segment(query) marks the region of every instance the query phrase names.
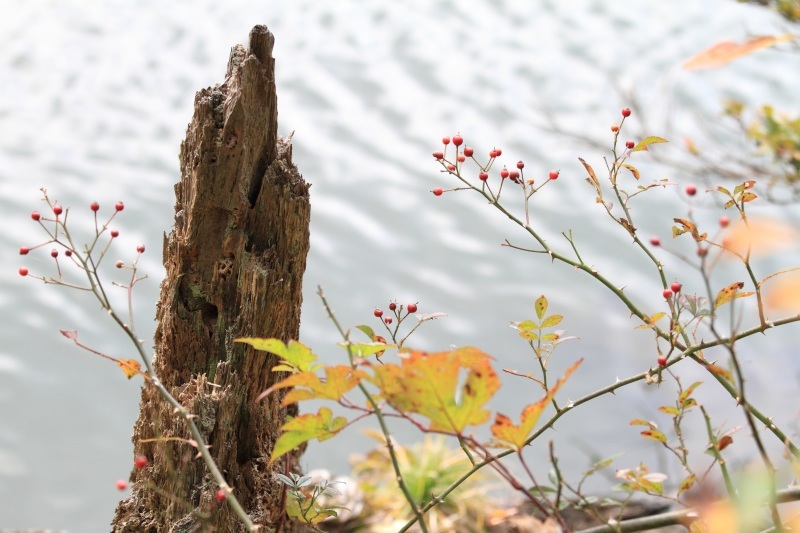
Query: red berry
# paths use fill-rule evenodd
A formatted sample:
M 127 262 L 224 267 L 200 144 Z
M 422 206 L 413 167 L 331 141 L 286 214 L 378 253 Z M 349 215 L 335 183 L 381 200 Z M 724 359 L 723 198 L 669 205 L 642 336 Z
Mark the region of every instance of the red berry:
M 33 211 L 31 214 L 31 218 L 35 221 L 39 221 L 41 217 L 38 211 Z
M 440 196 L 443 194 L 443 190 L 440 188 L 436 188 L 432 191 L 435 196 Z
M 412 304 L 408 304 L 407 309 L 409 313 L 413 313 L 417 311 L 417 305 L 414 303 L 410 303 Z
M 68 249 L 64 252 L 67 257 L 71 257 L 73 252 L 69 249 Z
M 660 241 L 659 237 L 655 236 L 654 236 L 650 238 L 650 241 L 651 245 L 656 246 L 660 246 Z
M 463 151 L 464 155 L 467 157 L 471 157 L 474 153 L 474 149 L 470 147 L 465 147 Z
M 448 145 L 450 142 L 450 138 L 448 137 L 444 137 L 442 138 L 442 142 L 444 145 Z
M 97 211 L 98 211 L 100 206 L 99 205 L 97 202 L 93 202 L 90 206 L 91 210 L 96 212 Z
M 721 216 L 719 220 L 719 222 L 720 226 L 724 228 L 728 226 L 730 222 L 729 218 L 726 216 Z
M 20 247 L 19 253 L 21 254 L 19 255 L 27 255 L 29 252 L 29 248 L 25 247 Z
M 532 186 L 535 182 L 536 181 L 532 178 L 529 178 L 527 181 L 528 185 Z
M 60 215 L 63 211 L 63 207 L 57 204 L 52 207 L 53 211 L 56 215 Z
M 549 175 L 549 179 L 553 180 L 558 179 L 560 172 L 558 171 L 550 171 Z
M 521 161 L 518 161 L 516 165 L 519 170 L 520 168 L 520 170 L 524 168 L 524 162 L 520 160 Z
M 384 320 L 387 325 L 391 324 L 393 321 L 392 317 L 386 317 Z
M 490 156 L 490 158 L 496 158 L 498 155 L 496 150 L 491 150 L 489 154 Z
M 119 234 L 119 231 L 117 230 L 112 230 L 111 232 L 111 236 L 112 238 L 116 238 Z
M 670 287 L 672 291 L 672 292 L 677 293 L 681 291 L 682 286 L 680 283 L 676 282 L 672 282 L 671 286 Z
M 509 174 L 509 171 L 505 168 L 507 167 L 502 167 L 504 168 L 500 171 L 500 175 L 502 179 L 508 178 Z
M 226 491 L 222 489 L 220 489 L 216 492 L 215 496 L 217 501 L 221 502 L 226 499 Z
M 397 306 L 395 302 L 390 302 L 390 303 L 388 307 L 391 311 L 395 311 Z
M 443 159 L 444 156 L 442 152 L 438 151 L 437 151 L 432 154 L 435 159 L 439 160 Z
M 124 209 L 124 205 L 123 202 L 117 202 L 115 205 L 115 210 L 117 211 L 121 211 Z
M 383 315 L 383 311 L 381 309 L 377 308 L 374 311 L 374 316 L 376 317 L 380 317 Z
M 453 144 L 458 147 L 459 146 L 463 143 L 463 138 L 459 135 L 457 133 L 457 135 L 453 137 Z
M 628 149 L 632 149 L 635 147 L 635 143 L 636 142 L 628 140 L 630 141 L 626 141 L 626 146 Z
M 148 460 L 146 456 L 140 455 L 136 456 L 134 460 L 134 464 L 135 468 L 140 469 L 145 468 L 148 464 Z
M 457 156 L 457 161 L 463 163 L 466 159 L 465 155 L 461 154 Z
M 26 267 L 20 267 L 19 270 L 19 274 L 24 277 L 25 276 L 27 276 L 29 271 L 28 270 Z
M 117 260 L 115 263 L 116 268 L 121 268 L 124 266 L 124 262 L 121 260 Z
M 673 294 L 672 290 L 668 289 L 665 289 L 662 294 L 665 299 L 669 299 L 672 295 Z
M 708 248 L 705 246 L 699 246 L 697 250 L 697 254 L 699 257 L 703 257 L 707 255 L 708 251 Z
M 697 188 L 694 184 L 690 184 L 686 186 L 685 191 L 688 196 L 694 196 L 697 192 Z
M 612 132 L 615 133 L 619 132 L 619 125 L 615 124 L 612 124 L 610 129 L 611 129 Z
M 116 482 L 116 488 L 121 491 L 126 489 L 128 485 L 127 481 L 122 479 L 121 479 Z
M 450 164 L 448 164 L 446 168 L 451 172 L 454 172 L 456 167 L 454 165 Z
M 667 361 L 666 357 L 662 356 L 659 356 L 657 360 L 658 365 L 662 367 L 666 367 Z
M 494 150 L 496 154 L 497 158 L 498 157 L 502 155 L 502 150 L 498 148 L 495 148 Z
M 485 181 L 488 180 L 489 176 L 489 174 L 485 172 L 481 172 L 478 177 L 481 181 Z
M 59 253 L 56 249 L 52 249 L 54 250 L 51 250 L 51 257 L 56 258 L 59 254 Z
M 631 110 L 628 108 L 623 108 L 621 111 L 622 116 L 627 118 L 628 117 L 631 115 Z
M 509 177 L 512 181 L 517 182 L 520 175 L 519 171 L 513 170 L 509 172 Z
M 136 249 L 138 253 L 144 253 L 145 249 L 145 245 L 143 244 L 139 244 Z

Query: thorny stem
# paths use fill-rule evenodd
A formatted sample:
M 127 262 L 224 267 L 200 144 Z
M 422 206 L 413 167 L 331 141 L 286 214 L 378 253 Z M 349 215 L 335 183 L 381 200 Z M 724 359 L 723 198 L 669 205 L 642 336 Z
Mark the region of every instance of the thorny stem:
M 718 447 L 718 440 L 713 431 L 710 418 L 704 407 L 700 404 L 700 409 L 705 421 L 706 429 L 710 444 L 709 449 L 718 464 L 723 477 L 724 482 L 728 495 L 732 500 L 736 500 L 736 492 L 731 481 L 726 462 L 722 456 Z
M 420 510 L 413 497 L 404 480 L 397 457 L 391 435 L 381 410 L 379 406 L 373 397 L 360 380 L 358 386 L 372 408 L 385 439 L 387 448 L 393 467 L 396 476 L 396 480 L 407 501 L 411 508 L 414 515 L 414 522 L 419 521 L 420 527 L 423 533 L 427 533 L 427 527 L 423 518 L 424 510 Z M 351 366 L 355 366 L 354 356 L 353 356 L 348 333 L 343 329 L 328 303 L 322 288 L 319 284 L 317 293 L 327 314 L 346 343 Z M 435 501 L 438 499 L 434 499 L 429 504 Z
M 99 260 L 95 263 L 92 252 L 100 235 L 106 228 L 107 224 L 98 232 L 92 245 L 85 248 L 86 258 L 82 257 L 76 249 L 66 226 L 66 213 L 62 221 L 56 220 L 56 229 L 60 225 L 73 253 L 73 257 L 77 258 L 88 279 L 92 292 L 109 315 L 120 327 L 129 338 L 135 347 L 146 368 L 147 382 L 153 385 L 163 397 L 186 423 L 199 452 L 211 474 L 221 489 L 225 492 L 227 500 L 233 511 L 249 531 L 255 531 L 259 528 L 254 524 L 232 492 L 232 488 L 228 484 L 216 464 L 202 435 L 193 420 L 194 416 L 190 413 L 172 396 L 159 379 L 152 368 L 150 361 L 134 331 L 132 321 L 129 327 L 119 318 L 108 298 L 97 270 L 109 246 L 104 249 Z M 58 239 L 58 231 L 54 234 L 48 233 L 55 241 L 63 245 Z M 52 282 L 67 286 L 72 286 L 60 281 L 53 280 Z M 132 279 L 136 281 L 136 269 L 134 265 Z M 47 203 L 52 206 L 44 190 L 43 191 Z M 126 289 L 130 292 L 134 282 Z

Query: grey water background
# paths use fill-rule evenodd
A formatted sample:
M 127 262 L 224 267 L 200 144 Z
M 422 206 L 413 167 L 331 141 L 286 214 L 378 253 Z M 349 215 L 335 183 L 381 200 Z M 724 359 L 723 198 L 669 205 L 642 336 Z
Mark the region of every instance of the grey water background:
M 550 169 L 561 169 L 561 177 L 534 198 L 533 225 L 561 252 L 568 248 L 559 232 L 571 228 L 582 255 L 652 313 L 664 307 L 653 269 L 597 207 L 576 157 L 582 156 L 600 170 L 604 154 L 540 128 L 545 110 L 564 128 L 610 143 L 609 127 L 626 103 L 615 86 L 634 92 L 645 105 L 652 135 L 669 115 L 677 127 L 663 153 L 679 159 L 683 135 L 713 139 L 723 97 L 737 97 L 796 110 L 797 57 L 775 52 L 758 53 L 719 70 L 690 73 L 679 70 L 682 60 L 718 41 L 786 30 L 783 21 L 768 11 L 725 0 L 690 1 L 384 2 L 145 2 L 0 1 L 0 202 L 4 222 L 0 227 L 2 343 L 0 347 L 0 527 L 65 529 L 72 532 L 105 531 L 120 495 L 113 482 L 128 476 L 132 461 L 130 437 L 139 402 L 139 380 L 127 381 L 116 367 L 72 346 L 57 330 L 78 330 L 82 340 L 107 353 L 129 357 L 130 347 L 87 295 L 21 278 L 16 271 L 24 264 L 35 274 L 54 273 L 48 247 L 21 258 L 16 251 L 43 239 L 29 212 L 43 209 L 39 187 L 70 208 L 72 226 L 91 232 L 90 202 L 98 200 L 105 215 L 119 199 L 127 206 L 114 224 L 121 232 L 111 259 L 132 259 L 137 242 L 148 245 L 139 267 L 150 277 L 136 286 L 134 314 L 140 338 L 152 339 L 154 308 L 163 271 L 160 261 L 161 236 L 171 228 L 179 149 L 198 89 L 222 82 L 230 46 L 245 42 L 251 26 L 265 22 L 276 35 L 280 135 L 294 131 L 294 159 L 312 187 L 312 246 L 306 274 L 301 339 L 330 363 L 340 358 L 336 333 L 314 293 L 320 283 L 343 324 L 378 324 L 371 311 L 390 302 L 419 302 L 419 313 L 443 311 L 450 316 L 421 327 L 412 344 L 426 351 L 473 344 L 496 356 L 498 368 L 535 371 L 532 355 L 507 324 L 534 316 L 533 301 L 543 293 L 576 340 L 559 347 L 550 364 L 556 375 L 581 356 L 586 360 L 559 396 L 572 399 L 656 364 L 652 337 L 633 322 L 616 298 L 587 276 L 533 255 L 499 247 L 504 238 L 530 247 L 522 231 L 471 193 L 449 193 L 437 199 L 429 190 L 455 185 L 440 174 L 430 155 L 442 136 L 460 132 L 479 155 L 501 146 L 505 165 L 524 159 L 526 175 L 542 180 Z M 681 472 L 626 422 L 638 416 L 669 424 L 655 408 L 674 399 L 673 384 L 656 388 L 637 384 L 573 411 L 550 432 L 567 473 L 577 476 L 595 457 L 623 453 L 614 467 L 634 467 L 642 457 L 678 481 Z M 798 373 L 796 328 L 788 327 L 740 343 L 753 402 L 791 429 L 796 426 Z M 646 195 L 636 207 L 641 232 L 668 238 L 672 219 L 687 208 L 676 187 Z M 350 454 L 366 451 L 372 443 L 352 427 L 347 436 L 310 447 L 302 466 L 346 473 Z M 734 405 L 709 378 L 684 363 L 676 367 L 686 385 L 696 378 L 706 381 L 696 394 L 727 429 L 743 423 Z M 507 377 L 492 407 L 514 417 L 541 393 L 521 378 Z M 703 290 L 699 278 L 686 266 L 661 251 L 670 279 L 679 279 L 689 292 Z M 645 153 L 631 161 L 645 171 L 644 180 L 667 178 L 683 185 L 694 178 L 648 164 Z M 701 197 L 693 203 L 696 217 L 711 226 L 720 214 L 716 204 Z M 743 462 L 753 454 L 743 429 L 729 453 Z M 541 444 L 528 453 L 539 474 L 548 469 Z M 742 278 L 742 272 L 723 264 L 719 285 Z M 696 418 L 688 433 L 701 446 L 706 436 Z M 395 434 L 404 443 L 421 437 L 403 426 Z M 780 215 L 796 222 L 797 209 L 785 208 Z M 778 266 L 766 261 L 763 274 Z

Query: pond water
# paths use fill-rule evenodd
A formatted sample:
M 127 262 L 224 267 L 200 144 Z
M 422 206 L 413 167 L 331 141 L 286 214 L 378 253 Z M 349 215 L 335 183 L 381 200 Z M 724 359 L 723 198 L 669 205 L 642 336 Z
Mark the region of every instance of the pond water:
M 371 312 L 391 301 L 419 303 L 419 313 L 442 311 L 449 316 L 422 327 L 411 344 L 427 351 L 472 344 L 496 356 L 498 368 L 535 371 L 530 352 L 507 324 L 534 316 L 533 301 L 544 293 L 576 340 L 562 345 L 550 363 L 557 374 L 581 356 L 586 361 L 561 394 L 572 399 L 654 365 L 656 356 L 650 335 L 636 326 L 620 303 L 589 277 L 534 255 L 499 247 L 505 237 L 522 246 L 532 246 L 523 233 L 473 193 L 450 193 L 434 198 L 430 189 L 451 186 L 429 157 L 442 136 L 460 132 L 481 155 L 498 145 L 508 166 L 523 158 L 527 174 L 542 180 L 551 169 L 561 169 L 561 177 L 535 197 L 531 224 L 562 252 L 569 248 L 559 233 L 571 228 L 582 256 L 654 313 L 663 304 L 652 268 L 593 202 L 578 155 L 600 168 L 604 153 L 541 127 L 549 113 L 561 128 L 609 143 L 609 126 L 627 103 L 617 88 L 636 94 L 647 111 L 648 134 L 665 135 L 657 127 L 669 115 L 676 125 L 671 145 L 657 147 L 670 157 L 680 158 L 683 135 L 696 135 L 696 125 L 717 122 L 722 97 L 737 97 L 785 108 L 796 106 L 797 57 L 771 52 L 759 53 L 715 72 L 681 72 L 682 60 L 718 41 L 781 31 L 784 23 L 768 11 L 721 0 L 694 2 L 622 1 L 456 2 L 443 0 L 378 3 L 297 1 L 258 7 L 244 1 L 163 3 L 150 0 L 134 3 L 41 2 L 18 5 L 0 21 L 1 70 L 0 205 L 6 222 L 0 228 L 3 339 L 0 355 L 0 528 L 60 528 L 73 532 L 105 531 L 119 497 L 114 480 L 127 477 L 131 466 L 131 430 L 138 408 L 139 382 L 129 382 L 113 366 L 70 345 L 57 330 L 74 329 L 95 348 L 120 356 L 130 353 L 124 340 L 86 295 L 21 279 L 16 272 L 23 263 L 34 273 L 51 272 L 46 250 L 21 258 L 15 252 L 42 239 L 28 213 L 41 207 L 39 188 L 44 187 L 90 229 L 89 203 L 97 200 L 105 210 L 121 199 L 127 207 L 115 223 L 121 232 L 116 253 L 147 243 L 141 267 L 150 277 L 136 288 L 135 309 L 140 336 L 152 339 L 154 310 L 161 275 L 160 244 L 172 223 L 178 152 L 197 90 L 222 81 L 230 47 L 245 42 L 251 26 L 264 23 L 274 32 L 281 135 L 294 131 L 294 159 L 312 187 L 312 249 L 308 259 L 301 338 L 328 362 L 338 360 L 337 336 L 314 293 L 320 283 L 343 324 L 377 323 Z M 625 422 L 635 416 L 663 420 L 655 408 L 674 397 L 674 388 L 636 385 L 570 413 L 551 434 L 569 474 L 582 471 L 593 457 L 625 452 L 614 466 L 631 468 L 643 457 L 678 477 L 679 473 Z M 796 329 L 787 328 L 742 343 L 742 354 L 759 407 L 789 423 L 797 413 Z M 685 213 L 686 204 L 674 188 L 647 195 L 636 207 L 641 231 L 668 239 L 672 217 Z M 353 427 L 347 437 L 310 447 L 303 464 L 346 473 L 350 454 L 365 451 L 371 443 Z M 513 417 L 540 393 L 521 379 L 508 377 L 493 407 Z M 697 394 L 729 428 L 742 423 L 733 405 L 709 382 Z M 698 276 L 664 253 L 669 279 L 678 278 L 690 292 L 703 289 Z M 635 156 L 647 180 L 666 177 L 682 184 L 693 178 L 648 164 L 646 155 Z M 695 201 L 697 219 L 711 223 L 720 215 L 712 201 Z M 529 452 L 539 474 L 547 469 L 540 445 Z M 678 367 L 685 382 L 704 377 L 685 364 Z M 420 437 L 400 426 L 395 435 L 405 443 Z M 728 266 L 719 279 L 732 281 L 742 274 Z M 751 454 L 743 437 L 737 458 Z M 781 215 L 797 221 L 797 210 L 788 207 Z M 696 437 L 703 443 L 702 426 L 695 420 Z M 629 122 L 641 134 L 639 116 Z M 776 383 L 774 368 L 786 368 Z

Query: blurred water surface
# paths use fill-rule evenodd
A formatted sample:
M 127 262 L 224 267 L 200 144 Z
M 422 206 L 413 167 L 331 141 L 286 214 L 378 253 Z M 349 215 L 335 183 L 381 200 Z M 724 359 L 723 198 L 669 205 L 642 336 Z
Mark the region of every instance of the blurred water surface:
M 23 263 L 35 273 L 51 272 L 46 250 L 21 258 L 15 251 L 42 238 L 28 212 L 41 208 L 40 186 L 71 209 L 72 224 L 91 230 L 89 204 L 96 199 L 108 211 L 116 200 L 125 200 L 116 255 L 128 259 L 139 241 L 149 246 L 140 266 L 150 277 L 137 288 L 135 308 L 140 337 L 152 339 L 154 308 L 163 271 L 159 254 L 162 234 L 171 228 L 179 149 L 197 90 L 222 81 L 230 47 L 246 41 L 250 27 L 264 22 L 275 34 L 281 135 L 294 131 L 294 159 L 312 187 L 312 247 L 306 277 L 301 338 L 328 362 L 342 356 L 333 343 L 338 340 L 314 292 L 321 283 L 343 324 L 371 323 L 373 307 L 418 301 L 420 312 L 444 311 L 450 316 L 422 328 L 412 345 L 428 351 L 473 344 L 495 355 L 498 368 L 534 371 L 529 351 L 507 326 L 509 321 L 532 318 L 534 298 L 545 293 L 576 340 L 561 347 L 550 364 L 556 373 L 581 356 L 586 361 L 563 391 L 564 397 L 576 397 L 653 365 L 656 357 L 649 334 L 637 330 L 620 303 L 588 277 L 535 256 L 499 247 L 504 238 L 529 246 L 522 232 L 474 195 L 455 192 L 436 199 L 430 189 L 450 186 L 429 157 L 442 136 L 460 132 L 481 155 L 502 146 L 506 165 L 524 159 L 526 174 L 541 179 L 558 167 L 562 177 L 539 195 L 533 209 L 534 226 L 563 251 L 562 230 L 572 228 L 582 255 L 655 313 L 660 289 L 651 267 L 606 220 L 584 183 L 579 154 L 600 168 L 603 155 L 539 128 L 544 111 L 554 114 L 560 127 L 609 141 L 608 129 L 625 103 L 614 85 L 638 93 L 652 118 L 699 116 L 701 121 L 716 121 L 723 96 L 785 106 L 796 105 L 796 57 L 766 52 L 742 60 L 723 70 L 688 74 L 678 68 L 683 59 L 719 40 L 780 31 L 782 22 L 769 12 L 723 0 L 669 3 L 652 0 L 605 2 L 599 0 L 516 2 L 268 2 L 109 2 L 47 1 L 20 3 L 3 0 L 0 21 L 0 204 L 5 222 L 0 228 L 3 340 L 0 350 L 0 527 L 66 529 L 72 532 L 105 531 L 119 496 L 113 482 L 128 475 L 131 463 L 130 436 L 139 401 L 138 381 L 128 382 L 118 369 L 69 345 L 57 329 L 78 329 L 83 340 L 110 354 L 129 355 L 130 348 L 86 295 L 21 279 L 16 271 Z M 674 388 L 634 386 L 571 413 L 551 434 L 570 474 L 582 471 L 591 456 L 625 452 L 617 466 L 631 466 L 654 453 L 624 421 L 634 417 L 659 418 L 656 406 L 669 401 Z M 742 352 L 760 408 L 789 422 L 796 414 L 797 363 L 794 332 L 783 330 L 742 342 Z M 639 203 L 640 231 L 668 238 L 671 219 L 686 209 L 676 191 L 667 189 Z M 349 455 L 372 445 L 353 428 L 347 437 L 309 448 L 303 466 L 345 471 Z M 494 407 L 513 417 L 540 393 L 524 382 L 507 379 Z M 710 383 L 697 393 L 729 427 L 741 423 L 734 406 Z M 678 277 L 691 292 L 703 288 L 685 267 L 665 256 L 670 279 Z M 646 164 L 646 156 L 636 156 L 647 178 L 691 179 Z M 718 215 L 710 201 L 700 201 L 697 218 L 712 222 Z M 532 447 L 531 462 L 546 470 L 542 447 Z M 398 426 L 397 438 L 408 443 L 415 433 Z M 780 382 L 769 382 L 777 366 L 787 368 Z M 658 148 L 679 154 L 681 142 Z M 685 369 L 685 382 L 700 375 Z M 736 451 L 745 458 L 750 452 L 744 444 Z

